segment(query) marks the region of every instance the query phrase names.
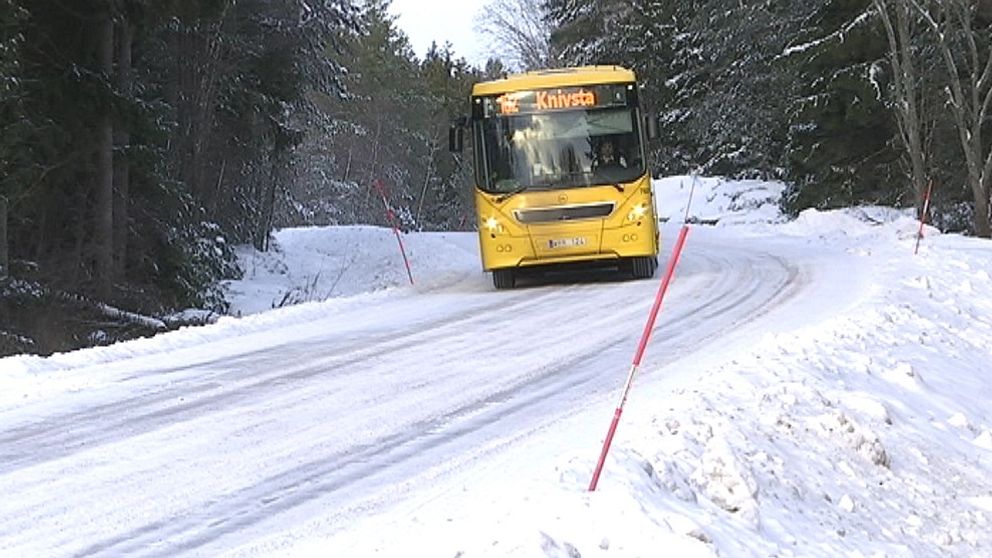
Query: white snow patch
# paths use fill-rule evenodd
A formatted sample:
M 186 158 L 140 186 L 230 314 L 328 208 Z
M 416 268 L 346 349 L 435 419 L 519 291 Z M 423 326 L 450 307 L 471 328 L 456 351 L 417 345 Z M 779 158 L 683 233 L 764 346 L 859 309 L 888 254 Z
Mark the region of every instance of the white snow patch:
M 963 499 L 973 506 L 981 509 L 987 512 L 992 513 L 992 495 L 987 496 L 967 497 Z
M 988 450 L 992 450 L 992 430 L 985 430 L 973 440 L 974 444 L 979 447 Z

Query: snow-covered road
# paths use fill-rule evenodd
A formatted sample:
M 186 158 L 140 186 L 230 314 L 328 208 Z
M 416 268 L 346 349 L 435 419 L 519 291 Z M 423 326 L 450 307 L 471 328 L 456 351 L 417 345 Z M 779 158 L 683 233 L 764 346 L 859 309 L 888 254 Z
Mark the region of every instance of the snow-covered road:
M 346 300 L 321 316 L 293 324 L 278 336 L 265 330 L 73 371 L 89 378 L 86 388 L 61 392 L 56 406 L 50 396 L 27 398 L 0 411 L 0 494 L 4 495 L 0 540 L 4 556 L 220 554 L 239 549 L 247 554 L 256 542 L 316 524 L 325 536 L 355 528 L 361 518 L 382 514 L 408 500 L 443 507 L 446 483 L 456 476 L 484 474 L 526 478 L 533 461 L 504 459 L 511 449 L 537 442 L 578 414 L 605 427 L 657 289 L 658 281 L 622 281 L 607 273 L 587 281 L 565 276 L 506 292 L 491 290 L 487 276 L 475 273 L 428 288 L 404 289 Z M 678 372 L 680 360 L 705 361 L 768 332 L 796 326 L 795 315 L 815 320 L 855 300 L 868 270 L 842 270 L 845 253 L 810 252 L 795 244 L 756 243 L 703 230 L 693 231 L 642 367 L 652 372 L 639 379 L 675 393 L 693 380 Z M 595 447 L 605 432 L 569 432 L 578 444 Z M 776 319 L 781 312 L 791 317 L 787 325 Z

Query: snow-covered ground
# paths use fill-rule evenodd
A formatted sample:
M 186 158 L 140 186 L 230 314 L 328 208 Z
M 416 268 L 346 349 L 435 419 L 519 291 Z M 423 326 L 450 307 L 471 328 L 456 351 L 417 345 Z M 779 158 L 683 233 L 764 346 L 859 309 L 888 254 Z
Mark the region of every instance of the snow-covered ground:
M 139 341 L 41 358 L 21 355 L 0 361 L 0 556 L 126 555 L 281 556 L 852 556 L 992 556 L 992 242 L 928 231 L 917 256 L 913 254 L 917 224 L 903 212 L 878 207 L 807 213 L 788 223 L 774 209 L 782 188 L 774 184 L 674 177 L 656 182 L 668 253 L 696 182 L 690 212 L 694 225 L 595 493 L 586 490 L 658 282 L 566 279 L 497 292 L 479 268 L 475 235 L 466 232 L 403 235 L 415 282 L 410 286 L 393 231 L 367 227 L 283 230 L 270 254 L 241 252 L 246 278 L 228 285 L 236 317 Z

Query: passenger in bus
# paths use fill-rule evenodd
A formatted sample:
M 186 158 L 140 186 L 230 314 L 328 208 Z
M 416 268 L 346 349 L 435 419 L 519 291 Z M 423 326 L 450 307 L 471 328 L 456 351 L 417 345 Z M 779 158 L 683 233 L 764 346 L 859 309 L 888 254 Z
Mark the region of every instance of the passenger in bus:
M 599 146 L 596 163 L 593 169 L 598 172 L 605 172 L 607 173 L 622 170 L 626 168 L 625 162 L 622 157 L 618 154 L 612 141 L 607 139 L 601 142 Z

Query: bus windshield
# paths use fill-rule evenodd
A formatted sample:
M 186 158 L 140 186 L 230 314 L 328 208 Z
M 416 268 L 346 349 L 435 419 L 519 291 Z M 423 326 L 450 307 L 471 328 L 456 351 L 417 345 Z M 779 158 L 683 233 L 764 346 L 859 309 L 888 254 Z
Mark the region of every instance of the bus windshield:
M 533 114 L 494 115 L 478 120 L 475 126 L 476 144 L 479 149 L 477 163 L 479 188 L 490 193 L 506 193 L 530 189 L 557 189 L 631 182 L 644 174 L 644 159 L 635 109 L 628 107 L 613 107 L 570 110 Z

